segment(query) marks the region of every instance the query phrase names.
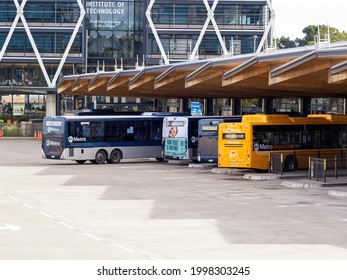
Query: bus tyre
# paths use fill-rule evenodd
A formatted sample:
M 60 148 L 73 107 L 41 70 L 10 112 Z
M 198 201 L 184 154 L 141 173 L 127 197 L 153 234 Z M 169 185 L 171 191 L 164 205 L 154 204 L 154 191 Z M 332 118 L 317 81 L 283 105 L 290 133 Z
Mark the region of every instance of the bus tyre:
M 96 164 L 100 164 L 105 163 L 106 159 L 107 159 L 107 155 L 105 151 L 104 150 L 100 150 L 96 153 L 95 158 L 95 162 Z
M 296 169 L 296 165 L 297 167 L 296 161 L 294 155 L 290 155 L 285 158 L 283 170 L 286 171 L 295 171 Z
M 83 164 L 87 161 L 85 160 L 77 160 L 75 161 L 79 164 Z
M 121 154 L 120 150 L 113 150 L 110 155 L 110 159 L 107 160 L 107 162 L 111 164 L 118 163 L 120 162 L 122 158 L 122 154 Z

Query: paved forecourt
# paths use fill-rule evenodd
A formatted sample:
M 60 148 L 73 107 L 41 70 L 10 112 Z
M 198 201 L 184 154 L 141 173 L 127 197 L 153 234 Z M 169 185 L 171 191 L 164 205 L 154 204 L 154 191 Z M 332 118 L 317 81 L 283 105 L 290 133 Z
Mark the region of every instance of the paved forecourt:
M 0 259 L 139 259 L 146 260 L 155 259 L 171 260 L 197 259 L 347 259 L 347 215 L 345 210 L 347 201 L 344 197 L 329 196 L 325 188 L 292 188 L 281 185 L 281 180 L 245 180 L 243 172 L 223 173 L 210 172 L 213 166 L 179 165 L 147 159 L 129 160 L 113 165 L 107 164 L 97 165 L 89 163 L 82 165 L 69 161 L 45 160 L 41 158 L 40 141 L 21 138 L 1 138 L 0 143 Z

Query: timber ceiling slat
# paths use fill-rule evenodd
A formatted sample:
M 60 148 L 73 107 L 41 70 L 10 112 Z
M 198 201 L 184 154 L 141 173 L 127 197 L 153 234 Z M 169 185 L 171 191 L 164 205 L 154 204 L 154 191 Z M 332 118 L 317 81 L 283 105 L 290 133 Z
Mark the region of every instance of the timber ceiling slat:
M 332 66 L 330 72 L 329 83 L 338 83 L 347 82 L 347 61 L 344 61 L 340 63 Z
M 222 83 L 223 88 L 224 87 L 233 84 L 241 82 L 243 82 L 248 79 L 267 73 L 269 73 L 270 67 L 271 66 L 266 65 L 265 66 L 261 66 L 255 67 L 252 68 L 247 71 L 235 72 L 235 74 L 226 76 L 229 77 L 225 79 L 223 75 Z
M 117 73 L 108 81 L 107 86 L 107 90 L 111 92 L 111 91 L 115 90 L 119 87 L 125 84 L 127 85 L 127 89 L 128 87 L 128 83 L 131 77 L 131 76 L 126 75 L 122 75 L 119 73 Z
M 59 94 L 70 94 L 71 92 L 71 87 L 73 83 L 73 81 L 71 80 L 67 80 L 69 81 L 65 81 L 59 85 L 57 92 Z
M 298 64 L 297 68 L 291 68 L 287 71 L 283 72 L 280 74 L 273 75 L 273 73 L 271 70 L 269 77 L 269 85 L 271 85 L 292 79 L 305 76 L 306 75 L 326 69 L 329 69 L 331 66 L 331 61 L 327 60 L 322 60 L 314 63 L 308 63 L 304 66 L 300 65 L 300 67 Z

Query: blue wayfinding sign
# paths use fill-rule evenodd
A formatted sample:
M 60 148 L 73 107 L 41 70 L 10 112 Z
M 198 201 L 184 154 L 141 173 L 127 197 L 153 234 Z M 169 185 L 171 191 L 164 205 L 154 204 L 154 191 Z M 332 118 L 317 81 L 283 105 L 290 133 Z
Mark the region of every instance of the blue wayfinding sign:
M 202 116 L 202 104 L 199 102 L 191 102 L 191 115 L 194 116 L 194 115 L 197 116 Z

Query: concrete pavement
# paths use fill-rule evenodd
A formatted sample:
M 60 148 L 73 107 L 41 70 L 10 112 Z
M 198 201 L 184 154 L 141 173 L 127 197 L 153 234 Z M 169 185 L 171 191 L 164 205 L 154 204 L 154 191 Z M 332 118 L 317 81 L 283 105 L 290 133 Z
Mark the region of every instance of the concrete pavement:
M 284 186 L 281 179 L 263 180 L 251 180 L 241 173 L 212 173 L 213 166 L 190 168 L 186 165 L 175 165 L 149 159 L 129 160 L 113 165 L 96 165 L 88 163 L 81 165 L 68 161 L 42 160 L 39 140 L 2 138 L 0 145 L 0 259 L 161 259 L 165 260 L 206 259 L 347 259 L 347 219 L 345 198 L 328 195 L 326 187 L 298 188 Z

